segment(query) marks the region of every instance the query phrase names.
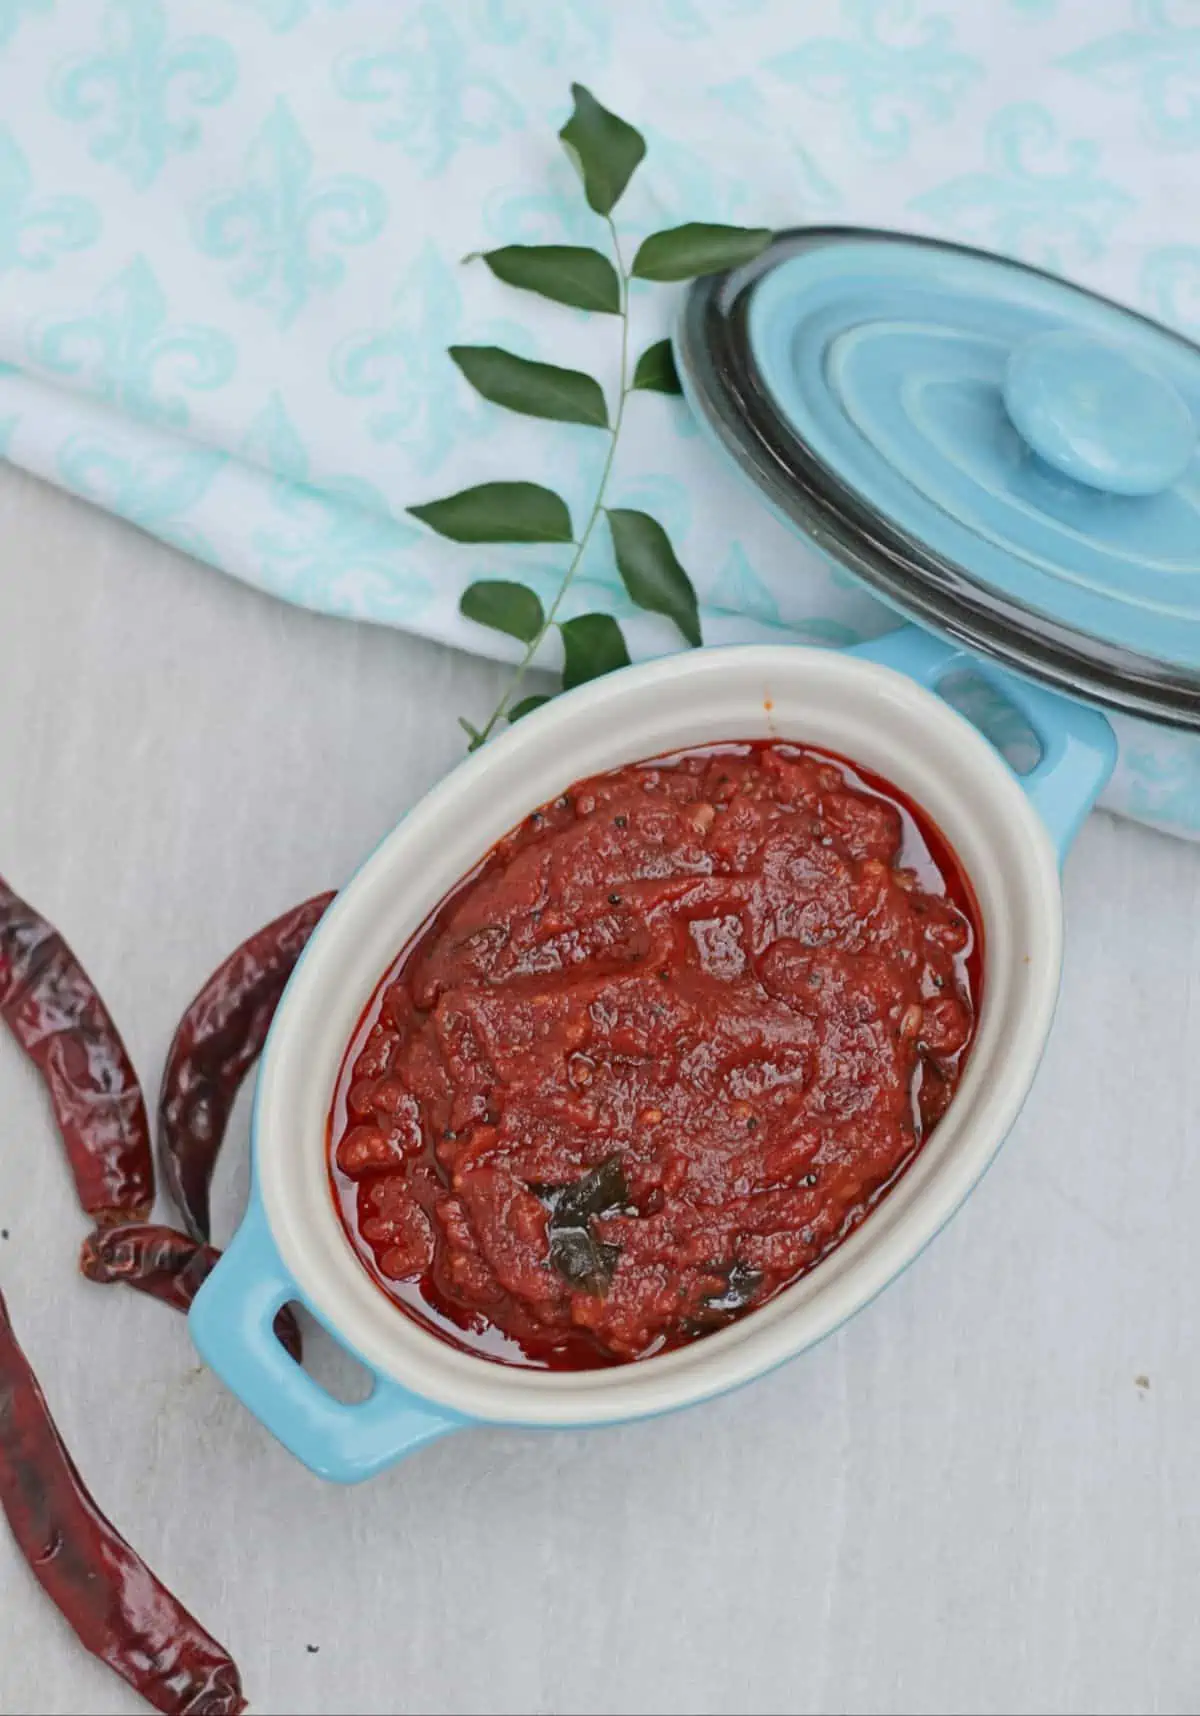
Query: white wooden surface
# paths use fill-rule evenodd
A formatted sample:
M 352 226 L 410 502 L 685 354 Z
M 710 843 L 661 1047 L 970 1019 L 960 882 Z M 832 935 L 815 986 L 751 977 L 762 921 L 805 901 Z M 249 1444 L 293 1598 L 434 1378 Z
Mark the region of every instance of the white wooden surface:
M 1069 949 L 1060 1017 L 1034 1094 L 1005 1152 L 966 1210 L 903 1281 L 823 1348 L 739 1395 L 658 1423 L 593 1433 L 475 1432 L 447 1439 L 358 1491 L 322 1486 L 282 1452 L 197 1362 L 180 1318 L 123 1290 L 92 1287 L 73 1272 L 83 1232 L 36 1079 L 16 1051 L 0 1046 L 0 1281 L 64 1431 L 99 1499 L 151 1563 L 237 1656 L 254 1709 L 264 1712 L 1168 1712 L 1200 1707 L 1200 1372 L 1195 1353 L 1200 1277 L 1200 850 L 1096 817 L 1067 867 Z M 455 714 L 488 709 L 498 670 L 426 644 L 290 612 L 5 468 L 0 469 L 0 870 L 60 925 L 102 986 L 152 1093 L 175 1017 L 202 977 L 244 934 L 304 895 L 342 879 L 401 811 L 461 753 Z M 142 1706 L 77 1647 L 0 1534 L 0 1712 L 132 1712 Z M 229 1233 L 246 1186 L 244 1103 L 231 1132 L 217 1202 L 220 1233 Z

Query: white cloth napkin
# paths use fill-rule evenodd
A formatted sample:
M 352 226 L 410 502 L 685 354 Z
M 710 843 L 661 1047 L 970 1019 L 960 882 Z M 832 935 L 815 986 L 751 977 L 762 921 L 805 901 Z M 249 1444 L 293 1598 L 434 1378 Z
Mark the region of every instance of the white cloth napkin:
M 450 343 L 490 343 L 594 373 L 611 391 L 618 361 L 616 324 L 507 289 L 465 254 L 510 242 L 609 244 L 605 225 L 588 210 L 556 137 L 576 79 L 644 132 L 650 148 L 616 214 L 625 258 L 648 231 L 690 219 L 773 226 L 818 222 L 899 227 L 963 239 L 1061 271 L 1185 329 L 1200 330 L 1200 253 L 1191 216 L 1200 146 L 1200 4 L 1188 0 L 994 0 L 969 6 L 898 0 L 140 0 L 0 0 L 0 454 L 266 591 L 319 610 L 410 629 L 485 653 L 504 653 L 505 639 L 460 617 L 459 593 L 476 578 L 511 575 L 550 593 L 562 551 L 456 547 L 425 532 L 404 509 L 484 480 L 525 478 L 557 488 L 577 515 L 587 507 L 606 445 L 596 431 L 517 418 L 475 397 L 445 355 Z M 772 518 L 701 440 L 678 398 L 634 396 L 609 501 L 657 515 L 700 594 L 706 641 L 788 638 L 837 645 L 886 629 L 894 620 Z M 1200 836 L 1200 740 L 1120 720 L 1121 760 L 1105 803 L 1181 834 Z M 631 608 L 599 532 L 564 613 L 601 608 L 619 617 L 635 656 L 678 647 L 672 625 Z M 644 285 L 631 298 L 635 350 L 667 332 L 682 288 Z

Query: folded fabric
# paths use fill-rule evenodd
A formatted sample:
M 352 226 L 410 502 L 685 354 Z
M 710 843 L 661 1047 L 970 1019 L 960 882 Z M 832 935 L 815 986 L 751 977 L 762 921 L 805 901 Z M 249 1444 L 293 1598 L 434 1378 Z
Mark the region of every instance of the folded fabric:
M 550 485 L 585 515 L 608 444 L 593 429 L 515 418 L 478 398 L 448 360 L 449 344 L 491 344 L 593 373 L 612 394 L 619 358 L 616 321 L 504 288 L 470 253 L 507 243 L 611 244 L 606 224 L 589 210 L 556 137 L 577 79 L 644 133 L 649 150 L 617 212 L 624 257 L 647 232 L 690 219 L 758 225 L 861 224 L 934 232 L 1054 268 L 1188 331 L 1200 329 L 1200 246 L 1183 241 L 1200 147 L 1200 23 L 1167 0 L 1009 0 L 940 10 L 922 0 L 560 0 L 0 0 L 0 454 L 206 561 L 291 602 L 503 655 L 507 640 L 459 615 L 460 591 L 479 577 L 516 576 L 548 596 L 562 571 L 561 549 L 459 548 L 429 534 L 405 509 L 482 481 L 520 478 Z M 659 517 L 697 588 L 706 642 L 780 638 L 838 646 L 879 632 L 896 621 L 774 518 L 706 446 L 679 399 L 645 392 L 631 398 L 609 500 Z M 1200 838 L 1200 739 L 1120 719 L 1121 761 L 1104 803 L 1174 832 Z M 619 617 L 635 656 L 678 647 L 673 626 L 632 608 L 598 531 L 562 613 L 603 609 Z M 630 309 L 635 351 L 668 332 L 682 288 L 635 284 Z

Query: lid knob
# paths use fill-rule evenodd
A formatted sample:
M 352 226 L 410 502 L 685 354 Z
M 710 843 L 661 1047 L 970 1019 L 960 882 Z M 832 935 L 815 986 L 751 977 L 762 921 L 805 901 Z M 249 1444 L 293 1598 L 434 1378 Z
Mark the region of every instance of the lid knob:
M 1170 382 L 1117 347 L 1083 334 L 1065 330 L 1039 334 L 1013 349 L 1007 363 L 1003 399 L 1012 422 L 1027 445 L 1055 469 L 1092 488 L 1120 495 L 1151 495 L 1172 487 L 1188 466 L 1197 445 L 1197 425 L 1184 400 Z

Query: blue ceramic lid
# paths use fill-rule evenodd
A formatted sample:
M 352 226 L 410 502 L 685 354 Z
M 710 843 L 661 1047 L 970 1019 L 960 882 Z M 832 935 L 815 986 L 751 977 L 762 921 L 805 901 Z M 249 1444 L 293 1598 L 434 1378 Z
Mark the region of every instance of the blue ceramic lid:
M 693 287 L 677 344 L 685 385 L 700 413 L 765 493 L 824 547 L 908 615 L 1066 688 L 1181 724 L 1200 726 L 1200 350 L 1160 326 L 1058 279 L 982 252 L 879 233 L 824 229 L 783 235 L 756 265 Z

